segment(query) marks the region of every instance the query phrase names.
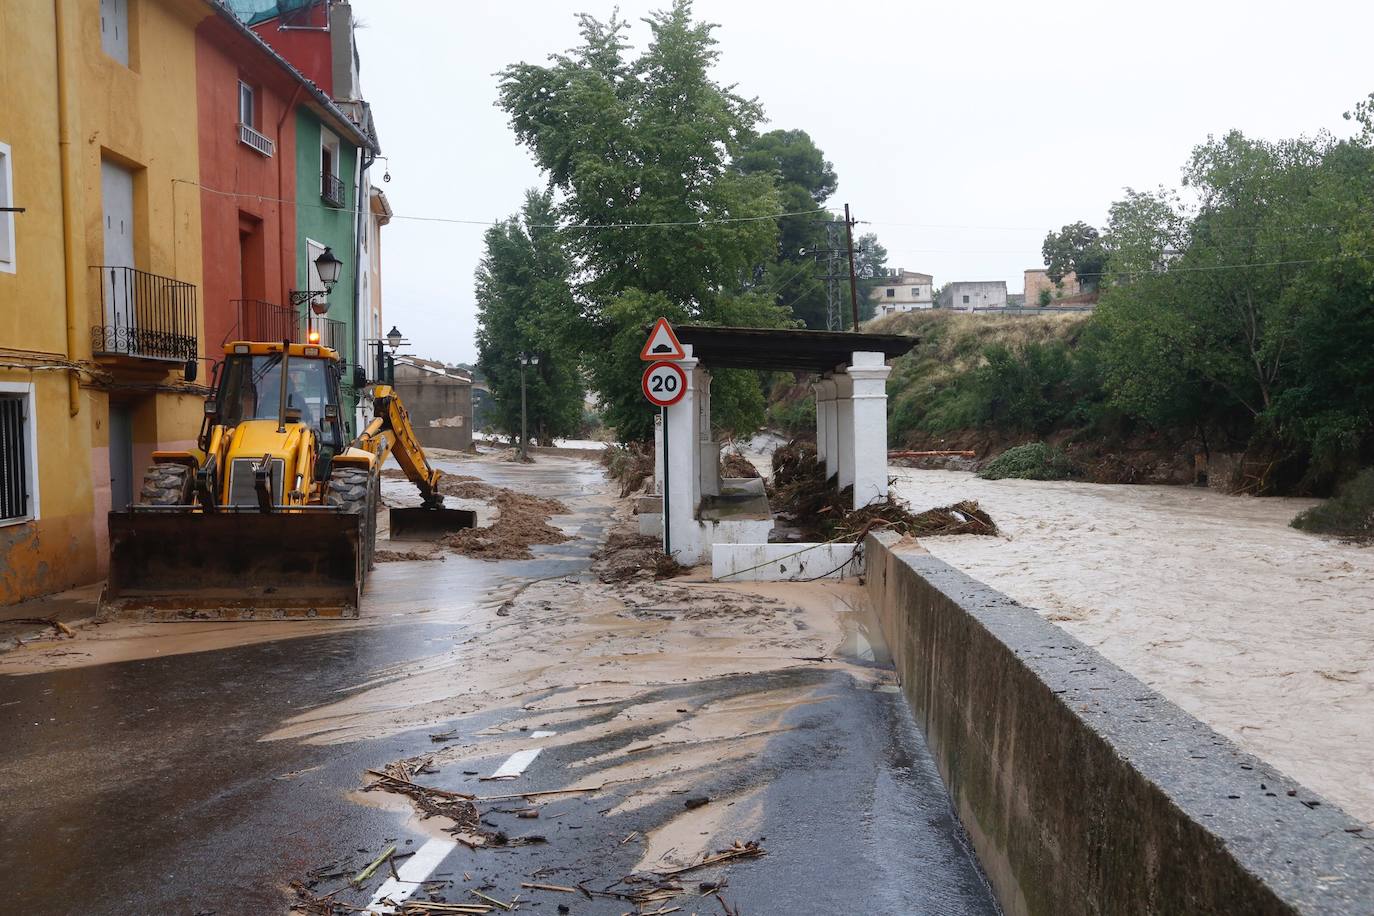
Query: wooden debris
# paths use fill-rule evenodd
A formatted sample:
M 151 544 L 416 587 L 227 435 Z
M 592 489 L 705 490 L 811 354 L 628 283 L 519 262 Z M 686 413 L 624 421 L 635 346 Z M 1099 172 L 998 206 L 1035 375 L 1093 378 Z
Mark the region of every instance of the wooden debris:
M 703 860 L 694 864 L 674 869 L 656 872 L 656 874 L 666 877 L 681 874 L 701 868 L 737 859 L 759 857 L 765 855 L 766 851 L 755 841 L 744 843 L 737 840 L 732 846 L 713 855 L 706 856 Z
M 595 792 L 603 789 L 612 783 L 604 783 L 594 786 L 573 787 L 557 790 L 532 791 L 501 795 L 489 796 L 466 796 L 477 801 L 488 801 L 507 800 L 519 798 L 527 798 L 552 795 L 585 792 Z
M 578 893 L 578 889 L 573 887 L 527 882 L 522 882 L 520 886 L 524 888 L 569 893 Z
M 393 842 L 382 853 L 367 866 L 350 880 L 350 883 L 356 887 L 368 880 L 373 875 L 383 862 L 387 861 L 396 851 L 396 846 Z
M 500 907 L 505 910 L 510 911 L 514 909 L 514 906 L 491 897 L 475 890 L 470 890 L 471 894 L 489 903 Z
M 47 626 L 57 630 L 61 636 L 71 638 L 75 636 L 74 630 L 62 622 L 54 618 L 35 617 L 33 618 L 14 618 L 0 622 L 6 624 L 21 624 Z
M 474 800 L 475 796 L 470 794 L 421 785 L 413 782 L 408 778 L 403 778 L 389 773 L 368 769 L 366 773 L 377 777 L 383 782 L 403 788 L 445 798 L 460 799 L 468 801 Z M 367 787 L 368 789 L 375 788 L 376 784 Z
M 888 453 L 889 459 L 909 459 L 935 457 L 947 457 L 976 458 L 976 452 L 971 450 L 893 450 Z

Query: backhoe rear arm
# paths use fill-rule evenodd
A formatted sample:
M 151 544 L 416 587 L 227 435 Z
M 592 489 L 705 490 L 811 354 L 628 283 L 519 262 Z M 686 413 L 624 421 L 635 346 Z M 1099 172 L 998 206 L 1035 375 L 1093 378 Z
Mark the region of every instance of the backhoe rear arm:
M 374 417 L 352 446 L 371 452 L 377 456 L 379 465 L 392 453 L 407 477 L 420 490 L 424 505 L 431 508 L 441 506 L 442 500 L 438 487 L 442 472 L 430 466 L 404 406 L 399 397 L 389 385 L 375 385 L 374 390 Z

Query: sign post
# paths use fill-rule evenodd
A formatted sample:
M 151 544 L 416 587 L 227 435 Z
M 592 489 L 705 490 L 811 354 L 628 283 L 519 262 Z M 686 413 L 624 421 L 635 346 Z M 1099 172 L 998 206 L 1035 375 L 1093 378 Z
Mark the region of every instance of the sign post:
M 666 409 L 680 401 L 686 393 L 687 381 L 685 372 L 675 361 L 685 359 L 687 355 L 667 319 L 660 316 L 656 321 L 640 354 L 641 360 L 650 362 L 642 377 L 642 390 L 647 400 L 660 408 L 663 436 L 662 468 L 663 472 L 663 536 L 665 554 L 671 556 L 670 497 L 670 468 L 669 423 Z

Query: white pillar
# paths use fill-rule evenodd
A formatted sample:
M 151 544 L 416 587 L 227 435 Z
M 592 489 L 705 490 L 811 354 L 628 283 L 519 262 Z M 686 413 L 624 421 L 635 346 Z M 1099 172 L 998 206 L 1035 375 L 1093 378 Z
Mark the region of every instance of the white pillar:
M 835 402 L 835 412 L 837 431 L 837 464 L 836 487 L 840 491 L 854 484 L 855 439 L 854 435 L 853 388 L 852 380 L 848 374 L 840 373 L 835 378 L 836 393 Z
M 826 388 L 826 382 L 822 380 L 812 384 L 815 413 L 815 426 L 816 452 L 818 461 L 825 462 L 827 448 L 826 409 L 824 404 Z
M 699 450 L 697 446 L 696 359 L 691 357 L 688 347 L 688 358 L 678 361 L 687 379 L 687 389 L 676 404 L 665 408 L 665 428 L 667 463 L 667 477 L 665 489 L 665 546 L 683 565 L 694 565 L 702 559 L 700 526 L 697 520 L 699 481 Z
M 886 380 L 892 369 L 885 364 L 884 354 L 880 352 L 854 352 L 847 374 L 852 388 L 850 404 L 853 444 L 853 477 L 855 510 L 888 497 L 887 405 Z
M 696 370 L 695 393 L 697 404 L 697 447 L 699 451 L 699 496 L 717 496 L 720 492 L 720 445 L 713 437 L 711 418 L 711 386 L 712 376 L 704 367 L 698 366 Z
M 836 388 L 834 380 L 830 378 L 825 378 L 816 384 L 819 432 L 824 434 L 818 438 L 817 448 L 818 458 L 823 458 L 825 466 L 827 479 L 836 476 L 838 453 L 837 446 L 837 430 L 835 404 L 835 394 Z

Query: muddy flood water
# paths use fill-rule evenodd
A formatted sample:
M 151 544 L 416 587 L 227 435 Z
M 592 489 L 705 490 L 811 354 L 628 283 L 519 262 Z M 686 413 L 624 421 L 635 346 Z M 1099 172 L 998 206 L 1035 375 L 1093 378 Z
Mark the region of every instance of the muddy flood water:
M 1152 486 L 1110 486 L 1071 482 L 986 481 L 962 472 L 893 469 L 897 494 L 919 509 L 975 498 L 1001 527 L 1001 537 L 940 537 L 921 541 L 932 554 L 1037 610 L 1210 725 L 1367 822 L 1374 822 L 1374 550 L 1309 535 L 1288 527 L 1289 520 L 1313 500 L 1231 497 L 1199 489 Z

